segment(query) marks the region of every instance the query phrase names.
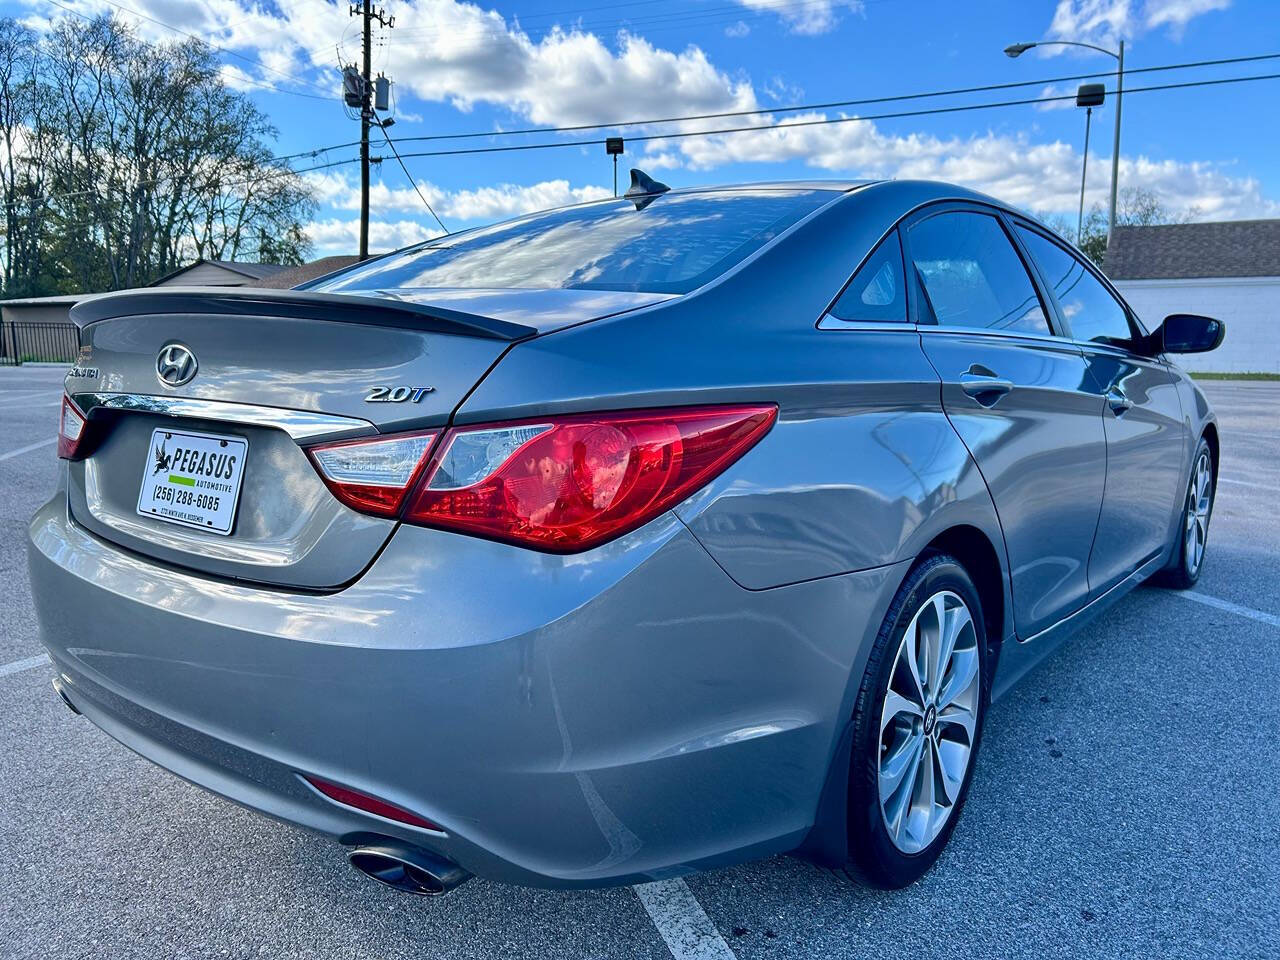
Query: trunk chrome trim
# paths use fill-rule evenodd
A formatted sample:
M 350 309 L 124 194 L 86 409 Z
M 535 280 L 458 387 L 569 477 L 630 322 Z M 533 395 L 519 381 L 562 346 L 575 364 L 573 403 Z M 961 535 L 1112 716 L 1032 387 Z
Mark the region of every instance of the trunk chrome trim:
M 141 412 L 183 418 L 212 420 L 280 429 L 300 443 L 321 439 L 341 439 L 375 434 L 379 432 L 373 423 L 359 418 L 235 402 L 204 399 L 121 393 L 86 392 L 73 394 L 71 398 L 85 415 L 91 418 L 95 409 L 104 409 Z

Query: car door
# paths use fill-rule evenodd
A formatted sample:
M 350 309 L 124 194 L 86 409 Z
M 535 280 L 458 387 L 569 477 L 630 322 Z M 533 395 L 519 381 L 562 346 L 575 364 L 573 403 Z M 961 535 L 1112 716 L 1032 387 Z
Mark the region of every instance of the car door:
M 1094 594 L 1107 590 L 1163 551 L 1173 535 L 1187 469 L 1185 431 L 1175 378 L 1161 357 L 1144 356 L 1134 349 L 1142 333 L 1130 311 L 1097 272 L 1078 255 L 1030 224 L 1018 222 L 1015 231 L 1040 271 L 1065 327 L 1081 350 L 1090 371 L 1090 385 L 1104 400 L 1103 419 L 1107 443 L 1107 473 L 1101 515 L 1089 563 L 1089 581 Z
M 1019 636 L 1027 639 L 1083 606 L 1089 595 L 1087 568 L 1103 494 L 1106 454 L 1101 395 L 1092 386 L 1082 349 L 1059 334 L 1000 212 L 983 206 L 955 204 L 926 210 L 905 229 L 908 268 L 917 284 L 918 324 L 924 351 L 941 377 L 943 408 L 981 470 L 993 498 L 1009 556 L 1015 623 Z

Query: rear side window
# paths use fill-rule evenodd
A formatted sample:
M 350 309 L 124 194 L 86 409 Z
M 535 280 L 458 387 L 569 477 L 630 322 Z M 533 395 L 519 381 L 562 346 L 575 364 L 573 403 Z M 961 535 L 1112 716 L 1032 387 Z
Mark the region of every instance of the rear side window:
M 1107 289 L 1084 265 L 1075 255 L 1037 232 L 1018 225 L 1017 229 L 1032 258 L 1038 266 L 1058 302 L 1074 339 L 1118 345 L 1128 345 L 1133 334 L 1124 308 Z
M 892 322 L 907 322 L 907 313 L 902 250 L 898 232 L 894 231 L 884 239 L 855 275 L 830 312 L 837 319 L 849 321 Z
M 997 329 L 1042 334 L 1052 333 L 1030 276 L 999 221 L 991 215 L 964 211 L 940 213 L 911 227 L 909 238 L 911 261 L 925 294 L 923 307 L 939 325 Z

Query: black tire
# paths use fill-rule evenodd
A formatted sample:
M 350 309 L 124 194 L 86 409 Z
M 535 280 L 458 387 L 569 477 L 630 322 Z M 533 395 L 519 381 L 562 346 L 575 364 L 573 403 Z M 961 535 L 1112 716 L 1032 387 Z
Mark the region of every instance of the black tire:
M 1176 535 L 1177 539 L 1169 565 L 1160 571 L 1153 579 L 1156 584 L 1173 589 L 1189 589 L 1197 583 L 1203 570 L 1205 557 L 1207 553 L 1207 537 L 1216 491 L 1213 456 L 1207 441 L 1202 437 L 1199 442 L 1193 458 L 1187 485 L 1184 491 L 1181 513 Z M 1208 470 L 1207 503 L 1203 504 L 1205 511 L 1203 527 L 1203 539 L 1198 559 L 1189 548 L 1188 532 L 1190 528 L 1190 517 L 1192 513 L 1199 468 L 1205 464 Z
M 990 696 L 989 656 L 980 596 L 971 578 L 960 563 L 948 554 L 934 553 L 923 557 L 899 588 L 878 634 L 854 705 L 853 740 L 849 787 L 848 824 L 849 849 L 846 873 L 857 883 L 888 889 L 905 887 L 920 878 L 937 860 L 957 823 L 970 786 Z M 948 818 L 935 838 L 916 853 L 904 853 L 890 836 L 879 798 L 879 769 L 882 745 L 881 717 L 894 667 L 908 626 L 927 601 L 943 590 L 958 595 L 969 608 L 974 627 L 978 660 L 976 719 L 967 767 Z

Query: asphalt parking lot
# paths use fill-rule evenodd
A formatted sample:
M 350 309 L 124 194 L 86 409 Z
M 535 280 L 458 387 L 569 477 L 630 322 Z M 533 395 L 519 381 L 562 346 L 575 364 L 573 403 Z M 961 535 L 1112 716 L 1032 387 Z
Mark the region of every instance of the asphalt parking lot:
M 809 957 L 1280 957 L 1280 515 L 1280 383 L 1206 383 L 1223 427 L 1223 463 L 1206 569 L 1194 595 L 1141 588 L 1063 648 L 992 709 L 968 807 L 940 864 L 915 887 L 892 893 L 861 890 L 835 874 L 785 856 L 648 887 L 576 892 L 532 890 L 473 880 L 444 898 L 428 900 L 399 895 L 357 875 L 332 843 L 218 800 L 147 763 L 65 709 L 50 687 L 51 667 L 41 655 L 27 582 L 24 539 L 27 520 L 55 484 L 54 431 L 63 370 L 43 366 L 0 370 L 0 957 L 609 957 L 786 958 Z

